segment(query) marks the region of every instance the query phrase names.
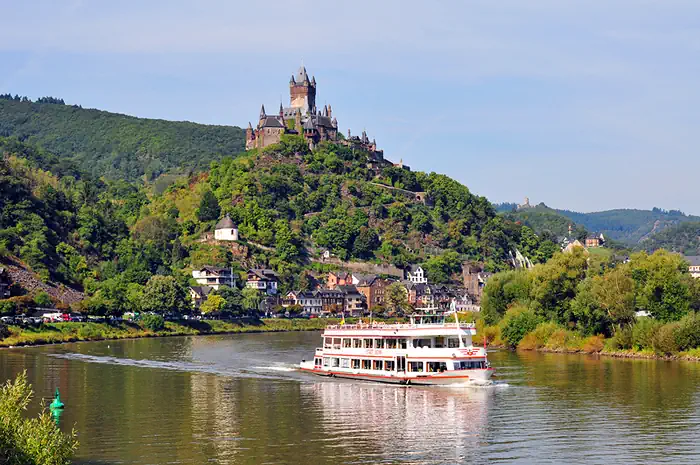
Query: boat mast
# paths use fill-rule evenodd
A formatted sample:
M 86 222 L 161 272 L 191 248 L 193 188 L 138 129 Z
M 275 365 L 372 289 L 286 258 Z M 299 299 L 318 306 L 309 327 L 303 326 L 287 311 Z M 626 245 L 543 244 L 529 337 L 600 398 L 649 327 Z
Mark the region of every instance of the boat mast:
M 464 348 L 465 347 L 461 334 L 461 329 L 459 323 L 458 317 L 458 313 L 456 311 L 454 312 L 457 329 L 459 342 L 459 346 L 460 348 Z

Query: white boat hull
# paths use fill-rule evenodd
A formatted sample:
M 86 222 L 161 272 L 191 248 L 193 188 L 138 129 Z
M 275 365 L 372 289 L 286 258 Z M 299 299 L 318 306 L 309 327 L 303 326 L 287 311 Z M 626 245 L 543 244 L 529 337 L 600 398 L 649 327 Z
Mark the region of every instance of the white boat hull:
M 320 376 L 343 378 L 394 384 L 411 385 L 453 385 L 484 382 L 489 380 L 493 373 L 493 368 L 463 370 L 457 371 L 447 371 L 439 373 L 384 372 L 355 370 L 332 369 L 332 370 L 315 367 L 311 364 L 302 362 L 299 369 Z

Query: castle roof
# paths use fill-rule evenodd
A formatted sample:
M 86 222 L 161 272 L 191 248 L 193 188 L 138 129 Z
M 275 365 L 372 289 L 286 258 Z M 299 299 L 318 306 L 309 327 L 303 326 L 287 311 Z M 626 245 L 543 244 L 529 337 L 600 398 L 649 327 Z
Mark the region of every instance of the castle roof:
M 308 118 L 304 123 L 303 125 L 303 129 L 306 130 L 315 130 L 315 126 L 312 120 L 312 118 Z
M 282 128 L 285 126 L 279 121 L 278 117 L 268 116 L 266 116 L 263 121 L 263 123 L 260 127 L 275 128 Z
M 308 77 L 306 69 L 303 65 L 301 65 L 297 72 L 296 78 L 296 82 L 298 82 L 302 83 L 307 80 L 308 80 Z
M 227 229 L 236 229 L 236 227 L 234 223 L 231 219 L 229 215 L 227 215 L 219 221 L 216 225 L 215 228 L 216 230 Z

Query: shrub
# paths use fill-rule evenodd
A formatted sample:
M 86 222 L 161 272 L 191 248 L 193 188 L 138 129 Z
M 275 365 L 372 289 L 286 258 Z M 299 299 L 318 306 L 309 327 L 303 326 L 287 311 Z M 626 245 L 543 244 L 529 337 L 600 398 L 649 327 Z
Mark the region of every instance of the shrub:
M 632 342 L 633 346 L 639 349 L 650 348 L 652 347 L 652 342 L 654 334 L 662 324 L 651 318 L 644 317 L 637 320 L 637 321 L 632 328 Z
M 602 351 L 604 347 L 604 337 L 601 335 L 594 335 L 596 336 L 591 336 L 585 339 L 583 342 L 582 350 L 587 353 L 598 353 Z
M 28 419 L 22 416 L 27 409 L 33 395 L 31 387 L 27 381 L 26 372 L 19 375 L 14 382 L 9 381 L 0 388 L 0 463 L 7 464 L 61 465 L 68 464 L 78 445 L 74 431 L 67 435 L 62 433 L 49 413 L 43 412 L 38 418 Z
M 146 314 L 141 317 L 141 324 L 144 328 L 154 332 L 160 331 L 165 328 L 165 323 L 164 319 L 161 315 L 153 314 Z
M 557 330 L 561 328 L 559 325 L 553 322 L 545 322 L 538 325 L 535 330 L 525 335 L 519 344 L 518 347 L 525 350 L 535 350 L 545 346 L 551 335 Z
M 99 338 L 103 336 L 102 332 L 95 324 L 87 323 L 79 328 L 77 334 L 81 339 L 88 339 Z
M 616 331 L 611 339 L 611 345 L 614 350 L 626 350 L 632 348 L 633 344 L 632 328 L 627 326 L 621 328 Z
M 487 326 L 483 328 L 481 336 L 482 342 L 485 335 L 488 344 L 498 344 L 501 340 L 500 326 Z M 477 334 L 478 336 L 478 331 Z
M 576 349 L 580 349 L 580 339 L 577 334 L 561 327 L 553 332 L 548 339 L 546 346 L 549 349 L 555 350 Z
M 674 322 L 661 326 L 654 334 L 652 340 L 652 347 L 657 354 L 668 355 L 678 352 L 677 333 L 680 326 L 678 322 Z
M 506 344 L 512 348 L 517 347 L 520 342 L 526 334 L 534 330 L 540 321 L 533 311 L 521 305 L 517 305 L 510 308 L 507 312 L 501 324 L 501 337 Z
M 700 346 L 700 317 L 694 312 L 690 312 L 679 321 L 676 333 L 676 341 L 679 351 L 685 351 Z
M 15 314 L 17 310 L 17 306 L 15 302 L 11 300 L 0 300 L 0 315 L 13 315 Z

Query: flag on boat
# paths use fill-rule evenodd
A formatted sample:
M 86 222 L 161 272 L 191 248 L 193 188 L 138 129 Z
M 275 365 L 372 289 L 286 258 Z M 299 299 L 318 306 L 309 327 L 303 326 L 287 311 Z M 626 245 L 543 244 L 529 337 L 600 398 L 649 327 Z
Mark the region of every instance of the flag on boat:
M 345 319 L 344 314 L 343 312 L 342 317 L 340 323 L 340 325 L 344 325 L 345 323 Z

